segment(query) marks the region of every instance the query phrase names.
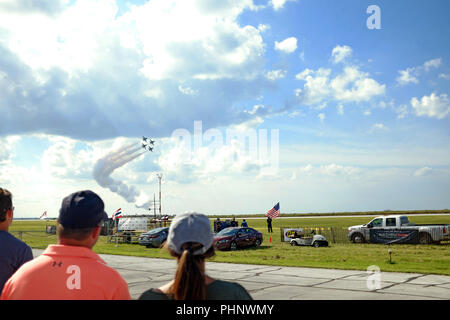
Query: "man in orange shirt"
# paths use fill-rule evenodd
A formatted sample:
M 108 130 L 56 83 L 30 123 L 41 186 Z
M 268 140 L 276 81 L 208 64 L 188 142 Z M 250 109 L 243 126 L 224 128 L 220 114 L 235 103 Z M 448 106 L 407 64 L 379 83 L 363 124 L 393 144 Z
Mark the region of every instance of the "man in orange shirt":
M 127 300 L 131 299 L 127 284 L 118 272 L 108 266 L 92 249 L 99 237 L 102 221 L 108 218 L 104 210 L 104 204 L 101 198 L 92 191 L 87 190 L 74 193 L 63 199 L 57 223 L 58 245 L 49 245 L 42 255 L 23 265 L 6 283 L 1 296 L 1 300 Z

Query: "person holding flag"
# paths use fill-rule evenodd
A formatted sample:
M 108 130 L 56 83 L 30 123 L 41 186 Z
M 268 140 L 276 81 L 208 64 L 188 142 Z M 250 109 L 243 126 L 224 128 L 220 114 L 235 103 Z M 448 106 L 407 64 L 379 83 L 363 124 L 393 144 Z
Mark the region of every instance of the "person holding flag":
M 268 232 L 271 233 L 273 233 L 272 226 L 272 219 L 273 219 L 279 216 L 280 212 L 280 208 L 279 201 L 275 206 L 266 213 L 267 219 Z

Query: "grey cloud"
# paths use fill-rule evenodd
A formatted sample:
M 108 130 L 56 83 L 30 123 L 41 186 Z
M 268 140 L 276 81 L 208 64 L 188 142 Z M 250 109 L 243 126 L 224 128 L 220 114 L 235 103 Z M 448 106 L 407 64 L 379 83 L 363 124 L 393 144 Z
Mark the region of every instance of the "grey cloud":
M 5 11 L 11 13 L 19 13 L 23 14 L 30 13 L 41 13 L 51 15 L 57 14 L 63 11 L 65 6 L 64 1 L 60 0 L 8 0 L 0 3 L 0 11 Z
M 173 130 L 180 128 L 191 129 L 195 120 L 202 120 L 205 129 L 241 123 L 250 120 L 255 116 L 245 112 L 247 105 L 240 105 L 240 101 L 254 98 L 261 95 L 262 90 L 274 87 L 262 74 L 248 78 L 227 78 L 212 80 L 189 80 L 188 85 L 199 92 L 194 96 L 185 95 L 178 90 L 180 83 L 178 79 L 148 80 L 139 71 L 142 59 L 135 51 L 122 48 L 117 43 L 109 55 L 101 56 L 93 68 L 86 73 L 78 73 L 72 78 L 63 70 L 56 68 L 45 71 L 40 71 L 43 78 L 48 80 L 43 83 L 39 82 L 34 75 L 33 70 L 23 63 L 8 49 L 0 45 L 0 108 L 5 119 L 0 129 L 0 135 L 41 133 L 58 135 L 90 141 L 125 136 L 129 137 L 147 134 L 156 137 L 170 136 Z M 160 88 L 162 96 L 157 98 L 145 95 L 145 91 Z

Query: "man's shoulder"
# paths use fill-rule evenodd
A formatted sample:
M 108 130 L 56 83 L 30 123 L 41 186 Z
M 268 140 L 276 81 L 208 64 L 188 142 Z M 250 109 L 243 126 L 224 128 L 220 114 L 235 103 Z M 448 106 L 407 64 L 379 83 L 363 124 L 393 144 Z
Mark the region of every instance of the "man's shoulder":
M 0 232 L 0 239 L 1 247 L 6 247 L 16 249 L 14 250 L 21 249 L 31 249 L 26 243 L 15 237 L 11 234 L 9 232 L 3 231 L 5 232 Z

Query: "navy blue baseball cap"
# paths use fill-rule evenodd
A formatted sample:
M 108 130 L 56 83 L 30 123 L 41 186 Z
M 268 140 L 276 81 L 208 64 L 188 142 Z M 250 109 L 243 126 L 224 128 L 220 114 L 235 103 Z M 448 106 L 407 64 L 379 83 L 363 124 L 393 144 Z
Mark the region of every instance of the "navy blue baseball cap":
M 104 210 L 104 202 L 97 194 L 89 190 L 84 190 L 73 193 L 63 199 L 60 210 L 58 219 L 60 224 L 67 228 L 77 229 L 78 228 L 89 228 L 98 226 L 102 220 L 108 220 L 108 216 Z

